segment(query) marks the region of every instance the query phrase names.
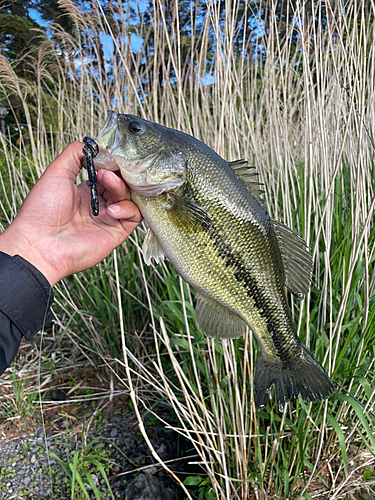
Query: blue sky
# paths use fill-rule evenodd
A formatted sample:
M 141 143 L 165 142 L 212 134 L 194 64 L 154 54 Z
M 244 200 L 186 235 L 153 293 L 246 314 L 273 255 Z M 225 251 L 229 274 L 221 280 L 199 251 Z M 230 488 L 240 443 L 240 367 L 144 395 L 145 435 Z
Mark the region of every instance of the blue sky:
M 102 43 L 104 54 L 105 57 L 108 61 L 112 59 L 114 48 L 112 37 L 101 32 L 99 36 Z M 132 33 L 130 37 L 130 41 L 131 47 L 133 52 L 137 53 L 142 51 L 143 39 L 134 33 Z M 29 9 L 29 14 L 32 19 L 41 26 L 48 28 L 49 23 L 43 20 L 37 10 L 33 9 Z M 139 2 L 139 8 L 141 11 L 146 9 L 146 2 Z
M 48 25 L 48 23 L 42 20 L 42 19 L 39 13 L 34 9 L 29 9 L 29 16 L 37 23 L 41 26 L 47 27 Z

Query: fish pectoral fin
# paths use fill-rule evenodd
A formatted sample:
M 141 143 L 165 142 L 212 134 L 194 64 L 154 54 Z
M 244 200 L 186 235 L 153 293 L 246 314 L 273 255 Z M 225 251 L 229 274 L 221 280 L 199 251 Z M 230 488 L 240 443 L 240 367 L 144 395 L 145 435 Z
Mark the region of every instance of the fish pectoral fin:
M 267 404 L 273 384 L 275 388 L 275 400 L 278 405 L 283 405 L 293 399 L 301 396 L 304 401 L 318 402 L 331 396 L 334 392 L 333 384 L 323 368 L 306 347 L 301 343 L 301 356 L 295 359 L 291 358 L 287 364 L 283 363 L 280 359 L 269 359 L 265 354 L 260 351 L 257 358 L 256 371 L 254 380 L 255 398 L 255 403 L 258 408 L 264 408 Z
M 278 221 L 272 220 L 278 241 L 285 272 L 286 286 L 293 295 L 300 299 L 310 291 L 313 264 L 312 257 L 308 251 L 306 243 L 303 239 L 286 226 Z
M 158 239 L 153 231 L 149 227 L 143 242 L 142 249 L 143 258 L 146 265 L 150 265 L 152 257 L 158 264 L 162 260 L 164 260 L 164 252 L 162 248 Z
M 169 218 L 174 225 L 184 232 L 189 232 L 206 231 L 212 224 L 209 214 L 198 204 L 190 200 L 171 193 L 169 196 L 168 205 L 166 209 Z
M 196 323 L 199 330 L 208 336 L 214 338 L 218 335 L 222 339 L 231 339 L 238 338 L 244 335 L 245 331 L 245 324 L 243 320 L 215 301 L 197 293 L 196 316 Z
M 259 204 L 264 205 L 264 201 L 261 197 L 264 192 L 262 188 L 263 184 L 259 182 L 259 175 L 254 166 L 249 166 L 247 160 L 239 160 L 228 162 L 229 166 L 239 179 L 247 188 L 255 198 Z

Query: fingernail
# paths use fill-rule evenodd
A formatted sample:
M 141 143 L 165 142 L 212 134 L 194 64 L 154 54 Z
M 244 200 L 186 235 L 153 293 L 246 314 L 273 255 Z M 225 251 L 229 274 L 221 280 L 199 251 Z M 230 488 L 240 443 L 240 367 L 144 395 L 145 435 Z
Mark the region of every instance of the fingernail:
M 114 204 L 114 205 L 109 206 L 108 209 L 108 210 L 114 214 L 118 214 L 120 211 L 121 210 L 119 206 Z
M 118 183 L 122 183 L 122 179 L 117 175 L 116 176 L 115 172 L 112 172 L 112 175 L 116 178 L 116 182 Z

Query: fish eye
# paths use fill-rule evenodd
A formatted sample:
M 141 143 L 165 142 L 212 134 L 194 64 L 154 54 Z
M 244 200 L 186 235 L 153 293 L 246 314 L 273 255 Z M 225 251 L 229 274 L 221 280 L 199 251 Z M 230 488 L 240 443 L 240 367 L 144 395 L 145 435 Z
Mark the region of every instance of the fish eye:
M 135 134 L 139 134 L 143 132 L 144 131 L 144 127 L 143 126 L 140 122 L 136 121 L 133 121 L 128 125 L 128 129 L 130 133 Z

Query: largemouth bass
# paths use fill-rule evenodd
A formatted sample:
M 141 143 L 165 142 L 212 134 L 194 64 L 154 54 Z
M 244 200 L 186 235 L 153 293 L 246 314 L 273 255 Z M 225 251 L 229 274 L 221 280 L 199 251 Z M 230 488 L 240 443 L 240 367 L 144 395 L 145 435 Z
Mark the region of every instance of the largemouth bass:
M 191 136 L 136 117 L 110 111 L 106 122 L 97 139 L 99 154 L 96 160 L 96 167 L 120 171 L 131 192 L 131 198 L 140 210 L 149 227 L 143 246 L 144 259 L 148 265 L 153 257 L 157 260 L 166 256 L 183 279 L 193 287 L 196 293 L 196 321 L 198 329 L 210 337 L 233 339 L 244 335 L 246 323 L 257 338 L 259 348 L 254 381 L 256 406 L 264 408 L 274 385 L 276 403 L 281 404 L 299 396 L 315 402 L 329 397 L 333 392 L 333 385 L 322 367 L 299 339 L 294 329 L 287 302 L 285 286 L 300 299 L 309 291 L 312 272 L 312 260 L 302 239 L 281 223 L 272 219 L 262 205 L 260 186 L 255 172 L 243 161 L 227 162 L 206 145 Z

